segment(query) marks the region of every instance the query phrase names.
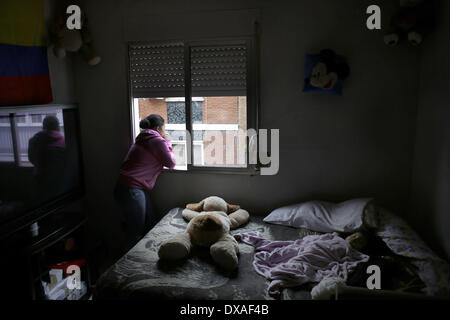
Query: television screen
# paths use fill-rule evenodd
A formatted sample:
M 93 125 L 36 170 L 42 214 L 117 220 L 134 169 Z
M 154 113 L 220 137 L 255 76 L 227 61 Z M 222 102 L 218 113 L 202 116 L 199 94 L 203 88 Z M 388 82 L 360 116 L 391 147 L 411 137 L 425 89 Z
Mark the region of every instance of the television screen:
M 43 106 L 8 108 L 0 108 L 0 225 L 19 219 L 24 220 L 39 208 L 41 214 L 52 209 L 52 203 L 75 191 L 81 190 L 82 182 L 77 115 L 75 105 L 49 105 Z

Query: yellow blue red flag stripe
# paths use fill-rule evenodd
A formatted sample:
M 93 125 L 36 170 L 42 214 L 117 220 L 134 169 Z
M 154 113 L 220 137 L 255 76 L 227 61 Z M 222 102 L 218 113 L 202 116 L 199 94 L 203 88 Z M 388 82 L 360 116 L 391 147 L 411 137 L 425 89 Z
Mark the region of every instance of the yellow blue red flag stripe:
M 0 0 L 0 105 L 44 104 L 53 101 L 48 68 L 46 30 L 44 16 L 44 5 L 43 0 Z

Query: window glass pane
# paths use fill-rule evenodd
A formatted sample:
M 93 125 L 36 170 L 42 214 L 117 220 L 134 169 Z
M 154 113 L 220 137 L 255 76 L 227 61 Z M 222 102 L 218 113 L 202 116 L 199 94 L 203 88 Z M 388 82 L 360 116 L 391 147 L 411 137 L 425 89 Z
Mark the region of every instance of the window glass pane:
M 186 145 L 185 141 L 180 142 L 175 140 L 172 144 L 173 148 L 173 151 L 176 159 L 176 163 L 179 169 L 187 168 L 186 153 Z
M 12 137 L 9 114 L 0 114 L 0 162 L 14 162 L 14 153 Z
M 191 110 L 193 135 L 193 166 L 221 167 L 247 167 L 246 149 L 247 141 L 246 137 L 247 123 L 246 73 L 247 71 L 246 44 L 237 44 L 235 45 L 211 45 L 191 47 L 191 76 L 192 106 Z M 201 101 L 201 113 L 198 105 L 197 101 Z
M 193 154 L 194 158 L 194 164 L 199 165 L 205 165 L 204 159 L 203 156 L 203 142 L 199 143 L 196 141 L 193 146 L 193 150 L 194 150 Z
M 42 115 L 40 114 L 32 114 L 31 117 L 31 122 L 34 123 L 40 123 L 38 124 L 42 123 Z
M 193 101 L 191 102 L 192 118 L 192 123 L 195 124 L 199 123 L 200 125 L 203 121 L 203 114 L 202 110 L 203 105 L 203 101 Z
M 157 98 L 140 98 L 134 99 L 135 118 L 135 135 L 137 136 L 140 131 L 138 122 L 151 114 L 158 114 L 164 118 L 166 135 L 167 133 L 171 139 L 176 161 L 176 165 L 175 169 L 182 170 L 187 170 L 186 127 L 185 102 L 184 97 L 170 98 L 159 97 Z
M 182 124 L 186 122 L 185 107 L 185 103 L 183 102 L 167 102 L 167 123 L 170 124 Z
M 17 114 L 16 116 L 15 114 L 15 119 L 16 123 L 25 123 L 26 121 L 26 114 Z
M 246 149 L 247 109 L 246 96 L 212 96 L 203 98 L 203 114 L 201 123 L 193 121 L 193 164 L 197 166 L 228 167 L 246 167 Z M 196 111 L 192 110 L 193 114 Z

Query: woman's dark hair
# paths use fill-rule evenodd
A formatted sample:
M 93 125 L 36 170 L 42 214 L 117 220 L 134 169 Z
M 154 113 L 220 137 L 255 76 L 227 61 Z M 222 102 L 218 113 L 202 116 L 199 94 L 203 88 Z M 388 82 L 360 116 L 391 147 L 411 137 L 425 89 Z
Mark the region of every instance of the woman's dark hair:
M 139 125 L 141 129 L 156 129 L 161 128 L 164 124 L 164 120 L 160 115 L 156 114 L 152 114 L 147 117 L 141 120 Z
M 57 117 L 52 115 L 49 115 L 45 117 L 43 121 L 43 129 L 49 131 L 58 131 L 60 128 L 59 121 Z

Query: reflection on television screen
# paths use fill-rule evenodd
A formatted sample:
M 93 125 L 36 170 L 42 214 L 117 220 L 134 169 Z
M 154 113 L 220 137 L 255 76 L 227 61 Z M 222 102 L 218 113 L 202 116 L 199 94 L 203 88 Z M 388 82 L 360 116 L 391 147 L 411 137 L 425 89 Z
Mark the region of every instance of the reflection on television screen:
M 35 109 L 25 112 L 20 111 L 7 113 L 0 110 L 0 174 L 2 178 L 0 182 L 0 222 L 5 222 L 18 217 L 80 187 L 81 182 L 78 143 L 78 138 L 75 109 L 57 108 L 45 108 L 41 110 Z

